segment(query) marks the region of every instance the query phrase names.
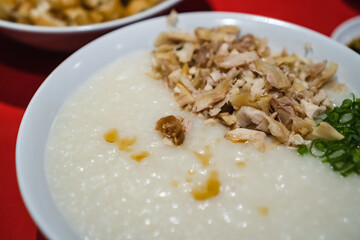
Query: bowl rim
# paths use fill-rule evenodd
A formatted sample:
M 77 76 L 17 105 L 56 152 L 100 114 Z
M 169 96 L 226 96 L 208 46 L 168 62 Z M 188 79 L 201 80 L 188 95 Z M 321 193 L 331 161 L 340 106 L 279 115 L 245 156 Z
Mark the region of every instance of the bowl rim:
M 360 25 L 360 15 L 359 15 L 352 17 L 339 24 L 333 31 L 330 36 L 334 39 L 338 41 L 339 41 L 339 37 L 348 29 L 354 26 L 359 25 Z
M 37 99 L 49 81 L 49 79 L 53 77 L 54 73 L 66 63 L 79 55 L 83 54 L 84 50 L 88 48 L 89 46 L 97 43 L 107 36 L 115 33 L 113 31 L 98 38 L 92 41 L 73 53 L 54 69 L 46 78 L 34 94 L 25 111 L 19 129 L 16 142 L 16 168 L 17 180 L 21 195 L 28 211 L 39 229 L 47 236 L 54 236 L 45 226 L 47 224 L 45 219 L 37 213 L 35 207 L 31 204 L 30 197 L 26 196 L 29 190 L 24 187 L 26 180 L 21 174 L 24 170 L 21 167 L 19 156 L 22 155 L 20 151 L 23 144 L 23 130 L 28 121 L 31 109 L 34 105 Z M 192 12 L 180 13 L 180 16 L 188 17 L 196 15 L 222 15 L 226 14 L 228 18 L 235 17 L 241 17 L 247 20 L 266 22 L 267 23 L 277 25 L 283 27 L 290 28 L 297 31 L 310 33 L 318 38 L 330 40 L 335 44 L 342 45 L 327 36 L 314 30 L 293 23 L 278 19 L 260 15 L 244 13 L 221 11 L 198 11 L 196 12 Z M 151 22 L 156 22 L 160 19 L 165 19 L 166 16 L 160 16 L 149 19 L 133 24 L 124 27 L 120 30 L 116 30 L 115 32 L 131 28 L 140 24 Z M 343 49 L 354 56 L 357 56 L 357 54 L 344 46 Z
M 150 8 L 143 11 L 130 16 L 125 17 L 109 21 L 84 25 L 74 26 L 66 26 L 62 27 L 50 26 L 42 26 L 18 23 L 0 19 L 0 28 L 16 31 L 36 33 L 53 34 L 81 33 L 83 33 L 101 30 L 105 30 L 112 29 L 118 27 L 148 18 L 157 14 L 159 14 L 163 11 L 172 7 L 184 0 L 165 0 Z

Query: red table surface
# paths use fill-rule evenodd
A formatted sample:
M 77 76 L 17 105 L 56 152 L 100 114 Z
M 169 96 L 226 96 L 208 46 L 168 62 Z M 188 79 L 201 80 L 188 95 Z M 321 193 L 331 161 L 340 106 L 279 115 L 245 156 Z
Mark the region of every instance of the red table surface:
M 0 239 L 22 239 L 44 239 L 28 213 L 22 201 L 17 183 L 15 165 L 15 150 L 17 133 L 24 111 L 32 96 L 40 85 L 56 66 L 72 53 L 60 53 L 46 52 L 23 45 L 0 35 Z M 314 30 L 329 36 L 337 25 L 349 18 L 358 15 L 360 11 L 360 1 L 354 0 L 303 0 L 299 1 L 277 0 L 270 1 L 260 0 L 243 1 L 239 0 L 185 0 L 176 8 L 179 12 L 196 11 L 229 11 L 262 15 L 288 21 Z

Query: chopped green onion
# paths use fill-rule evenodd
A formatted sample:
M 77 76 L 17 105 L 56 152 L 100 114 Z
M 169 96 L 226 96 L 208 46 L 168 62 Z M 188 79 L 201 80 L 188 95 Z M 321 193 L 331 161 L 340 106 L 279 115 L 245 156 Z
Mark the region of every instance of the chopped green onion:
M 329 116 L 329 118 L 331 121 L 332 122 L 338 121 L 339 117 L 339 114 L 335 112 L 332 112 Z
M 342 105 L 331 110 L 326 111 L 326 117 L 322 120 L 328 123 L 345 137 L 341 140 L 328 141 L 320 139 L 316 139 L 312 141 L 309 149 L 304 145 L 300 145 L 297 151 L 299 154 L 303 155 L 308 152 L 315 157 L 322 158 L 322 161 L 330 164 L 334 171 L 338 171 L 345 177 L 353 173 L 360 175 L 360 98 L 356 98 L 353 94 L 353 99 L 345 99 L 342 103 Z
M 306 145 L 300 145 L 297 150 L 297 151 L 300 155 L 304 155 L 308 153 L 308 149 Z

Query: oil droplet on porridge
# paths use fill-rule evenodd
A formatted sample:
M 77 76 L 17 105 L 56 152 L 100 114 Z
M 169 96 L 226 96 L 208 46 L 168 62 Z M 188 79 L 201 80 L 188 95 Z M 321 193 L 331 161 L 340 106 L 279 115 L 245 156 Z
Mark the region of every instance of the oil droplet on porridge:
M 120 138 L 117 142 L 119 150 L 129 152 L 133 150 L 129 147 L 133 145 L 134 145 L 137 139 L 136 136 L 132 136 L 134 137 L 130 137 Z
M 205 146 L 205 150 L 203 150 L 199 152 L 195 152 L 195 151 L 193 152 L 196 156 L 201 162 L 204 168 L 205 167 L 210 165 L 210 160 L 213 155 L 212 154 L 210 150 L 210 147 L 209 146 Z
M 144 151 L 145 152 L 139 152 L 141 153 L 131 155 L 131 158 L 136 161 L 139 162 L 143 161 L 142 160 L 150 155 L 149 153 Z
M 119 150 L 129 152 L 133 150 L 129 147 L 135 144 L 137 140 L 137 138 L 136 136 L 120 138 L 117 129 L 111 129 L 105 133 L 104 136 L 105 140 L 110 143 L 116 143 L 119 149 Z
M 259 206 L 258 209 L 259 213 L 264 216 L 267 216 L 269 212 L 269 209 L 267 207 L 263 206 Z
M 171 185 L 174 187 L 178 187 L 179 183 L 175 180 L 171 182 Z
M 211 171 L 208 179 L 205 185 L 198 186 L 191 191 L 191 193 L 193 196 L 195 200 L 199 200 L 200 201 L 208 199 L 214 197 L 218 195 L 220 191 L 220 182 L 218 179 L 218 172 L 216 171 Z
M 105 133 L 104 136 L 105 140 L 110 143 L 113 143 L 117 141 L 118 139 L 118 130 L 116 129 L 111 129 Z
M 191 183 L 193 180 L 190 178 L 186 178 L 186 183 Z
M 247 164 L 243 161 L 237 161 L 236 164 L 238 167 L 245 167 L 246 165 Z

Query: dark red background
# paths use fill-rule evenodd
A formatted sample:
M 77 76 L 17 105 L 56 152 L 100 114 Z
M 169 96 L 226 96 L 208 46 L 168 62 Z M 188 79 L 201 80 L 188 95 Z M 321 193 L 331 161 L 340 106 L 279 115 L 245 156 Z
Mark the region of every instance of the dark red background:
M 17 184 L 15 166 L 15 149 L 17 133 L 22 116 L 29 101 L 39 86 L 53 69 L 65 59 L 71 53 L 53 53 L 31 48 L 8 39 L 0 35 L 0 238 L 9 240 L 16 239 L 44 239 L 29 215 L 22 201 Z M 184 0 L 177 8 L 178 12 L 195 11 L 226 11 L 248 13 L 267 16 L 295 23 L 309 28 L 329 36 L 336 26 L 351 17 L 359 15 L 360 9 L 360 1 L 354 0 L 297 0 L 293 1 L 285 0 L 252 0 L 248 1 L 240 0 Z

